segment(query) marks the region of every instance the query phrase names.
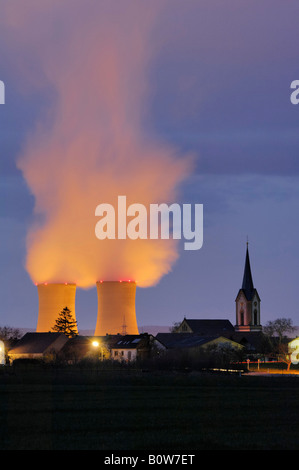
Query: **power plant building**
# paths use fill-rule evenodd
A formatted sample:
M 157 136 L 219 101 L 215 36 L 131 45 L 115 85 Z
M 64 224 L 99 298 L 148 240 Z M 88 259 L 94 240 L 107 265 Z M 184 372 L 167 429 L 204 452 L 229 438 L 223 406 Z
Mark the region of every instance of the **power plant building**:
M 70 310 L 74 323 L 76 320 L 75 306 L 76 288 L 76 284 L 60 283 L 46 283 L 37 285 L 39 304 L 38 318 L 36 332 L 51 332 L 62 310 L 66 307 Z
M 118 334 L 123 334 L 138 335 L 139 333 L 137 323 L 135 306 L 136 284 L 134 281 L 100 281 L 96 283 L 97 288 L 98 304 L 97 321 L 94 336 L 103 336 L 107 334 L 113 335 Z

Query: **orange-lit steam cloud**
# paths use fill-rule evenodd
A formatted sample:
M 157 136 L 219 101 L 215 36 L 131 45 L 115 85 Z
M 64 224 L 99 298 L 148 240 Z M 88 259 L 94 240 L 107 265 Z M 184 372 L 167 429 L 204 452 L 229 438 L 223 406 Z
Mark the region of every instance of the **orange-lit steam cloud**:
M 8 24 L 17 31 L 17 39 L 30 57 L 29 66 L 22 64 L 24 81 L 41 86 L 37 77 L 44 81 L 52 94 L 52 104 L 46 115 L 40 117 L 37 127 L 28 138 L 18 164 L 35 198 L 36 221 L 28 232 L 26 268 L 34 282 L 72 282 L 83 288 L 93 287 L 97 280 L 133 279 L 142 287 L 153 285 L 170 270 L 178 255 L 177 242 L 172 240 L 98 240 L 95 235 L 95 207 L 101 203 L 109 203 L 117 207 L 117 195 L 126 195 L 128 205 L 137 202 L 146 206 L 152 203 L 175 202 L 177 188 L 190 172 L 190 160 L 179 157 L 170 145 L 157 142 L 147 135 L 143 127 L 150 87 L 148 72 L 152 52 L 150 36 L 155 19 L 162 2 L 125 1 L 121 2 L 99 1 L 31 1 L 16 7 L 8 5 L 5 12 Z

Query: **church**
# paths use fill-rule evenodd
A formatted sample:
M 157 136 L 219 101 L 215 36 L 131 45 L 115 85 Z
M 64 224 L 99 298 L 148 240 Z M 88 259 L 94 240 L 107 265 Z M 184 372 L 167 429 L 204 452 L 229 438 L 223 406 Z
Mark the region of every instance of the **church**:
M 262 332 L 262 326 L 260 320 L 260 304 L 261 300 L 257 290 L 254 286 L 251 270 L 248 246 L 248 241 L 247 243 L 245 262 L 242 286 L 239 290 L 235 300 L 236 318 L 235 327 L 229 320 L 221 319 L 184 319 L 181 323 L 175 330 L 176 333 L 195 333 L 203 336 L 206 335 L 241 333 L 247 333 Z
M 190 319 L 184 318 L 182 322 L 174 329 L 174 334 L 192 334 L 198 337 L 225 337 L 246 347 L 247 350 L 255 351 L 259 350 L 262 343 L 262 331 L 260 306 L 261 300 L 257 290 L 254 285 L 251 269 L 248 245 L 247 241 L 243 278 L 241 286 L 235 299 L 235 326 L 227 319 Z

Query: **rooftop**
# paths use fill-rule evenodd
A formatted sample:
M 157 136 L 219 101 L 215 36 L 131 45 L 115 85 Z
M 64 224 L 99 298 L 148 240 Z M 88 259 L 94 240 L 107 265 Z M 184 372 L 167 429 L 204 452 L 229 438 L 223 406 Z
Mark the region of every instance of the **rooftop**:
M 24 353 L 29 354 L 37 354 L 42 353 L 53 344 L 56 340 L 60 339 L 65 338 L 65 343 L 68 339 L 64 334 L 60 333 L 44 332 L 46 333 L 26 333 L 16 344 L 9 352 L 13 354 L 20 354 Z

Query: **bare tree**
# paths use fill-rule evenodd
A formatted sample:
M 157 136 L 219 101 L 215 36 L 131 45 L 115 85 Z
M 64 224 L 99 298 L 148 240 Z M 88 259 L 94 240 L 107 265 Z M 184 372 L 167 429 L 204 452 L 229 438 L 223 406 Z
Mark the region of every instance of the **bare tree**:
M 15 341 L 21 338 L 22 335 L 19 329 L 7 326 L 6 326 L 1 327 L 0 325 L 0 339 L 5 342 L 9 342 L 10 343 Z
M 172 334 L 173 333 L 177 332 L 178 327 L 181 325 L 181 322 L 174 322 L 172 328 L 171 326 L 169 330 Z
M 19 329 L 7 326 L 3 326 L 1 327 L 0 328 L 0 340 L 4 341 L 4 346 L 6 361 L 8 361 L 8 350 L 21 338 L 22 334 L 20 330 Z
M 295 328 L 292 323 L 292 319 L 288 318 L 279 318 L 273 321 L 268 321 L 264 328 L 263 329 L 264 334 L 269 337 L 277 336 L 279 340 L 279 344 L 282 344 L 282 342 L 287 333 L 292 333 L 295 329 Z
M 285 342 L 286 337 L 286 333 L 291 333 L 295 329 L 292 324 L 292 320 L 289 318 L 279 318 L 273 321 L 268 321 L 266 325 L 263 327 L 263 331 L 265 339 L 265 346 L 268 351 L 268 353 L 273 354 L 277 357 L 281 356 L 282 347 Z M 268 347 L 266 346 L 268 343 Z
M 289 350 L 288 344 L 280 344 L 278 348 L 278 360 L 287 364 L 287 372 L 289 372 L 292 361 L 292 351 Z

